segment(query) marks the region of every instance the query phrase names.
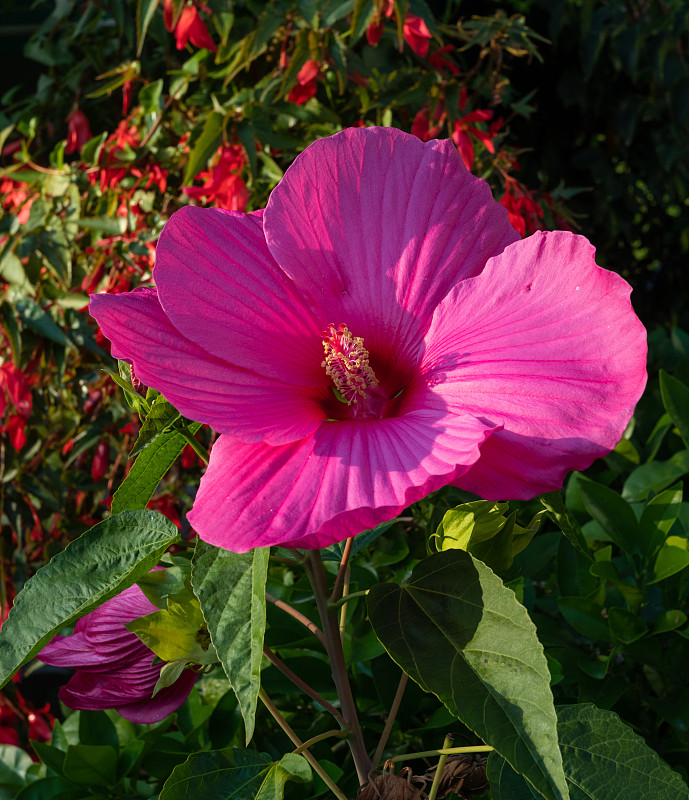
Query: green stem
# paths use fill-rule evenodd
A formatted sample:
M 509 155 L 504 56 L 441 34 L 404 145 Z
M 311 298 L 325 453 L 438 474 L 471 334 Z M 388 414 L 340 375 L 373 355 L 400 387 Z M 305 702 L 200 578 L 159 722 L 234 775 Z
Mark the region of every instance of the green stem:
M 366 784 L 371 768 L 371 762 L 367 752 L 359 722 L 356 707 L 349 682 L 340 633 L 337 611 L 329 607 L 329 592 L 328 581 L 320 554 L 317 550 L 308 550 L 306 556 L 305 565 L 313 590 L 322 625 L 325 648 L 329 658 L 332 673 L 343 716 L 351 735 L 348 742 L 352 754 L 360 785 Z
M 434 778 L 429 794 L 428 800 L 436 800 L 437 794 L 440 784 L 446 760 L 448 756 L 447 753 L 442 753 L 439 759 Z M 445 750 L 449 748 L 453 740 L 453 736 L 451 734 L 447 734 L 444 741 L 442 750 Z
M 493 747 L 485 745 L 481 746 L 477 745 L 473 746 L 450 748 L 444 748 L 405 754 L 393 758 L 395 763 L 414 759 L 444 755 L 450 755 L 466 753 L 485 752 L 490 752 L 494 750 Z
M 346 594 L 337 601 L 328 603 L 328 608 L 332 610 L 332 609 L 336 609 L 344 605 L 352 599 L 359 597 L 363 597 L 367 595 L 371 590 L 367 589 Z
M 306 743 L 302 742 L 276 707 L 269 698 L 262 688 L 259 691 L 259 697 L 267 709 L 280 727 L 297 749 L 305 747 Z M 314 770 L 328 787 L 338 800 L 347 800 L 347 797 L 343 794 L 318 762 L 308 750 L 304 750 L 302 754 Z
M 315 736 L 309 739 L 293 751 L 295 754 L 299 754 L 313 745 L 328 738 L 346 738 L 350 735 L 347 731 L 341 730 L 331 730 Z
M 391 731 L 407 684 L 408 678 L 407 674 L 403 672 L 387 719 L 372 761 L 373 767 L 376 768 L 381 759 Z
M 188 428 L 184 427 L 176 430 L 176 432 L 180 433 L 187 442 L 201 459 L 207 464 L 209 463 L 210 455 L 207 449 L 197 441 L 195 437 Z

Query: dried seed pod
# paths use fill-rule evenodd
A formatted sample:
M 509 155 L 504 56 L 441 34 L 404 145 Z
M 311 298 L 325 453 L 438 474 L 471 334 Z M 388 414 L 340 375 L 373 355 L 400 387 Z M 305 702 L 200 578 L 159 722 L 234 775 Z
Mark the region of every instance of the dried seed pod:
M 462 798 L 471 798 L 483 794 L 488 788 L 486 773 L 487 757 L 477 755 L 467 755 L 449 756 L 445 763 L 437 794 L 437 799 L 442 800 L 454 792 Z M 426 773 L 426 778 L 432 780 L 435 772 L 435 768 Z
M 427 800 L 427 795 L 424 791 L 426 781 L 425 777 L 413 776 L 411 768 L 404 767 L 398 774 L 394 774 L 394 763 L 387 761 L 381 774 L 373 772 L 369 775 L 369 782 L 359 789 L 356 800 Z

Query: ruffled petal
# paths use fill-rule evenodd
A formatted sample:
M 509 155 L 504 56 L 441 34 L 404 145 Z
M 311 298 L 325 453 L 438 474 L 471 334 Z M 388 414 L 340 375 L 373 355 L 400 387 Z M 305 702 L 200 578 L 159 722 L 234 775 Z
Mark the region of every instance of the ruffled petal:
M 137 702 L 115 707 L 123 717 L 131 722 L 139 724 L 151 724 L 162 720 L 182 705 L 190 693 L 198 677 L 198 673 L 188 670 L 184 670 L 178 679 L 173 685 L 163 688 L 153 697 Z
M 438 399 L 395 418 L 324 423 L 314 435 L 300 442 L 274 448 L 263 444 L 245 445 L 224 435 L 213 446 L 210 461 L 188 520 L 206 542 L 237 552 L 277 544 L 317 549 L 361 532 L 397 515 L 403 508 L 462 475 L 479 457 L 479 448 L 494 427 L 471 417 L 445 414 Z
M 421 372 L 451 409 L 505 426 L 483 446 L 480 459 L 457 484 L 488 499 L 525 499 L 560 487 L 567 470 L 586 468 L 596 458 L 610 451 L 619 441 L 645 386 L 646 333 L 628 301 L 631 287 L 619 276 L 595 265 L 593 248 L 585 238 L 565 232 L 539 233 L 508 247 L 502 255 L 490 260 L 479 277 L 460 283 L 438 307 L 428 334 Z
M 161 235 L 157 248 L 154 275 L 161 304 L 172 324 L 182 335 L 222 361 L 238 366 L 288 385 L 322 386 L 325 382 L 321 365 L 323 354 L 321 332 L 325 324 L 317 324 L 291 281 L 275 262 L 266 244 L 262 223 L 262 212 L 246 214 L 218 209 L 187 207 L 173 214 Z
M 478 274 L 489 257 L 496 255 L 519 237 L 509 223 L 507 213 L 493 198 L 488 185 L 465 170 L 451 141 L 420 142 L 417 137 L 389 128 L 352 128 L 314 143 L 298 156 L 271 195 L 264 214 L 264 229 L 269 248 L 282 269 L 293 279 L 303 296 L 324 323 L 346 324 L 355 336 L 362 336 L 371 353 L 387 353 L 407 364 L 415 364 L 419 343 L 429 324 L 433 309 L 459 279 Z
M 266 441 L 272 444 L 280 444 L 302 438 L 311 434 L 326 416 L 322 408 L 322 398 L 327 392 L 325 386 L 319 391 L 309 387 L 285 384 L 263 375 L 236 367 L 211 355 L 179 332 L 164 313 L 155 290 L 147 288 L 116 295 L 94 295 L 91 299 L 90 312 L 112 344 L 112 355 L 133 364 L 136 376 L 146 385 L 157 389 L 186 417 L 209 425 L 221 433 L 229 433 L 246 442 Z

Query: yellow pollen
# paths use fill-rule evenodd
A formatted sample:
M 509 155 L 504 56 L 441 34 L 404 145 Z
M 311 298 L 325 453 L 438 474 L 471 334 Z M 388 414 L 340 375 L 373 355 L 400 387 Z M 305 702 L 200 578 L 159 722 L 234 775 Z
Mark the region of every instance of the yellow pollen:
M 364 346 L 362 337 L 353 337 L 346 325 L 340 324 L 337 329 L 331 322 L 322 333 L 325 358 L 322 365 L 333 382 L 336 393 L 347 404 L 356 403 L 358 399 L 367 397 L 366 389 L 378 387 L 378 381 L 369 363 L 369 354 Z

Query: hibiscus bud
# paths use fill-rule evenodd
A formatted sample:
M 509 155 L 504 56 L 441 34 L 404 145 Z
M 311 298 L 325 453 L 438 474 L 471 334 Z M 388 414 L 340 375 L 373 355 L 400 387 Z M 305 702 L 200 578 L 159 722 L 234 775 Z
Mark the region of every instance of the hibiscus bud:
M 99 710 L 113 708 L 126 719 L 136 723 L 152 723 L 160 721 L 179 707 L 187 697 L 197 677 L 196 673 L 185 670 L 173 684 L 161 689 L 153 698 L 153 692 L 161 671 L 161 662 L 154 663 L 155 655 L 135 634 L 127 630 L 125 624 L 157 610 L 137 586 L 133 585 L 79 620 L 69 637 L 56 636 L 37 657 L 46 664 L 73 669 L 75 673 L 59 691 L 59 699 L 72 709 Z

